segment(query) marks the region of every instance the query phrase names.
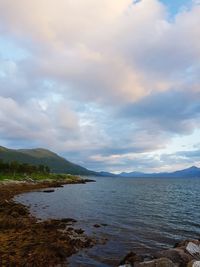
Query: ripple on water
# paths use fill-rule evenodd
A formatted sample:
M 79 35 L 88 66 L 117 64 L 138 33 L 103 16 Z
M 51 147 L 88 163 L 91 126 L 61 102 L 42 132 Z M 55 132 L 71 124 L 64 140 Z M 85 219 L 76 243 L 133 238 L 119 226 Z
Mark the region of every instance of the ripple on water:
M 165 248 L 171 246 L 178 240 L 188 238 L 198 238 L 200 235 L 200 211 L 199 207 L 200 199 L 200 180 L 196 179 L 154 179 L 106 178 L 95 178 L 98 182 L 81 185 L 68 185 L 58 189 L 49 195 L 41 192 L 34 192 L 18 196 L 17 200 L 25 204 L 30 205 L 31 211 L 40 218 L 53 218 L 72 217 L 79 221 L 77 225 L 85 229 L 86 233 L 94 235 L 99 238 L 104 238 L 109 239 L 107 243 L 79 253 L 71 258 L 70 263 L 72 267 L 81 266 L 100 266 L 104 267 L 111 266 L 115 266 L 124 255 L 131 249 L 139 253 L 148 253 L 157 249 Z M 92 226 L 95 224 L 105 224 L 109 224 L 96 229 Z

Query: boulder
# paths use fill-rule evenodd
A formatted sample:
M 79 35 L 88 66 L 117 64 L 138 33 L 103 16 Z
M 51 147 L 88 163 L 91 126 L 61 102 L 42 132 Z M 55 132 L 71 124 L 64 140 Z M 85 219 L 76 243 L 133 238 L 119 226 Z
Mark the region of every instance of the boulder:
M 200 261 L 193 260 L 189 262 L 187 266 L 188 267 L 200 267 Z
M 188 262 L 192 260 L 192 256 L 185 252 L 185 250 L 180 248 L 173 248 L 175 249 L 170 249 L 161 251 L 156 253 L 155 256 L 157 258 L 165 257 L 166 258 L 170 259 L 172 262 L 181 267 L 186 267 L 188 263 Z
M 195 260 L 191 260 L 187 265 L 187 267 L 193 267 L 193 262 L 194 264 Z
M 138 263 L 143 261 L 143 257 L 138 255 L 137 254 L 133 252 L 129 252 L 120 263 L 120 266 L 124 266 L 122 265 L 126 266 L 126 264 L 128 264 L 132 266 L 135 266 L 133 265 L 137 262 Z
M 184 248 L 185 249 L 188 243 L 191 242 L 197 245 L 200 245 L 200 240 L 194 239 L 186 239 L 188 240 L 184 240 L 175 244 L 174 248 Z
M 174 267 L 176 266 L 170 259 L 166 258 L 158 258 L 160 259 L 155 259 L 151 261 L 147 261 L 136 264 L 134 264 L 134 266 L 141 267 Z

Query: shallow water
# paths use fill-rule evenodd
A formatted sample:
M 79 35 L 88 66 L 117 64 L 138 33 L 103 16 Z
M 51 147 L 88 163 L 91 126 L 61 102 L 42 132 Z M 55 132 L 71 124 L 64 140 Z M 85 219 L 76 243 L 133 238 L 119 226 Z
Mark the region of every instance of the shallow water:
M 92 183 L 73 185 L 67 185 L 62 188 L 57 188 L 54 192 L 49 194 L 41 192 L 26 193 L 17 197 L 17 201 L 30 206 L 32 213 L 38 217 L 43 219 L 50 218 L 56 218 L 71 217 L 78 220 L 77 227 L 82 227 L 89 234 L 100 238 L 104 238 L 108 240 L 105 245 L 99 245 L 71 257 L 70 262 L 70 266 L 74 267 L 79 266 L 106 266 L 116 266 L 120 259 L 130 250 L 146 254 L 162 248 L 173 246 L 175 242 L 187 238 L 200 238 L 200 179 L 155 179 L 147 178 L 143 179 L 119 178 L 95 178 L 96 182 Z M 104 223 L 109 225 L 96 228 L 92 225 Z

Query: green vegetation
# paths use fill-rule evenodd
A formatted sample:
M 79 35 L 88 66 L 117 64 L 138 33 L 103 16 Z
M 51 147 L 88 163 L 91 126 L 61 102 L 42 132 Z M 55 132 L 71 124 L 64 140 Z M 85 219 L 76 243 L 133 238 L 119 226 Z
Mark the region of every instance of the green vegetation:
M 28 175 L 27 174 L 23 174 L 15 173 L 14 175 L 10 173 L 0 173 L 0 181 L 10 180 L 11 181 L 25 181 L 29 182 L 34 181 L 34 182 L 39 181 L 46 181 L 64 182 L 71 183 L 80 181 L 81 179 L 80 177 L 68 174 L 58 174 L 46 173 L 48 174 L 40 173 L 32 173 Z
M 54 153 L 48 150 L 40 148 L 36 149 L 23 149 L 19 150 L 9 149 L 4 147 L 0 147 L 0 157 L 3 161 L 8 162 L 16 161 L 20 163 L 25 163 L 37 166 L 42 165 L 48 166 L 52 173 L 65 173 L 75 175 L 96 175 L 96 173 L 85 168 L 70 162 Z
M 16 161 L 10 162 L 5 162 L 2 160 L 0 160 L 0 181 L 7 180 L 14 180 L 21 181 L 25 180 L 30 181 L 45 181 L 49 180 L 58 181 L 62 181 L 67 180 L 68 182 L 72 182 L 79 179 L 79 177 L 73 176 L 69 174 L 56 174 L 50 173 L 50 170 L 48 166 L 42 165 L 33 165 L 25 163 L 20 163 Z
M 4 161 L 0 159 L 0 172 L 11 174 L 19 173 L 20 174 L 24 173 L 28 174 L 37 173 L 42 173 L 47 174 L 45 173 L 50 173 L 50 171 L 49 167 L 41 164 L 37 166 L 36 165 L 32 165 L 27 163 L 21 163 L 17 161 L 5 162 Z

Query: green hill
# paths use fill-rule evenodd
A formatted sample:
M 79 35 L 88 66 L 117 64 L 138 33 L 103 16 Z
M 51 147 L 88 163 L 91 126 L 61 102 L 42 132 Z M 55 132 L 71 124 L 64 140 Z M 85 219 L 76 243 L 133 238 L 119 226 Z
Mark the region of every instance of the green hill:
M 77 175 L 95 175 L 96 173 L 87 169 L 83 167 L 70 162 L 62 157 L 61 157 L 55 153 L 45 149 L 40 148 L 32 149 L 21 149 L 17 150 L 13 149 L 10 149 L 0 146 L 0 159 L 1 159 L 6 162 L 17 161 L 21 163 L 27 163 L 35 165 L 39 165 L 42 164 L 48 166 L 53 173 L 65 173 Z

